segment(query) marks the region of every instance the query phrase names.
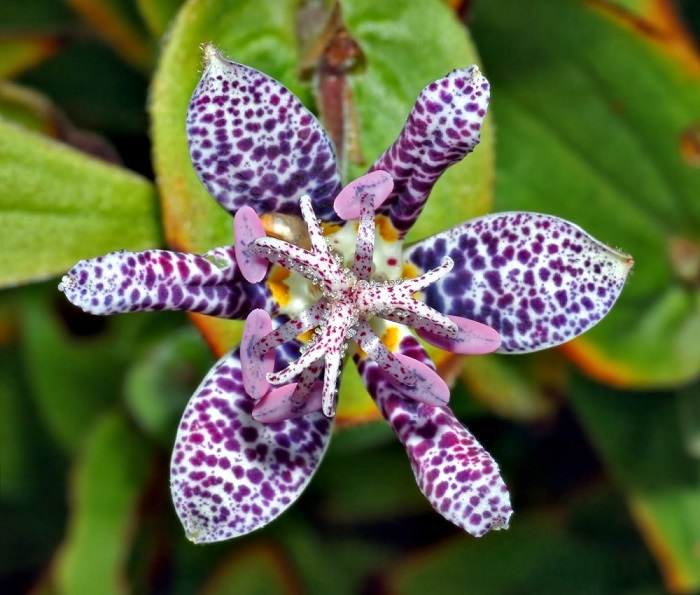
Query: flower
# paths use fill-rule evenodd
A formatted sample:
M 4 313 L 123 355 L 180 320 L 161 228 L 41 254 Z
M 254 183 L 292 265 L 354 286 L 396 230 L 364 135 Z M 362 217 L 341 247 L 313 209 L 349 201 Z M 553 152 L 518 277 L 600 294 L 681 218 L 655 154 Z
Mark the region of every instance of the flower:
M 605 315 L 620 293 L 632 259 L 601 244 L 575 225 L 545 214 L 503 213 L 478 218 L 404 248 L 403 238 L 419 215 L 433 185 L 446 168 L 474 150 L 489 99 L 489 85 L 476 67 L 456 71 L 423 89 L 398 139 L 372 166 L 369 173 L 342 189 L 332 144 L 316 118 L 280 83 L 253 69 L 227 60 L 209 45 L 205 48 L 206 70 L 190 101 L 186 129 L 194 168 L 213 198 L 234 217 L 235 245 L 212 249 L 203 256 L 159 250 L 116 252 L 76 264 L 58 286 L 71 302 L 94 314 L 171 309 L 246 320 L 241 345 L 221 358 L 201 383 L 185 409 L 175 443 L 171 468 L 172 497 L 189 538 L 202 543 L 247 534 L 276 518 L 301 494 L 320 462 L 329 441 L 340 373 L 346 356 L 351 354 L 372 397 L 405 448 L 420 488 L 439 514 L 476 536 L 508 525 L 511 509 L 508 492 L 494 460 L 457 419 L 447 405 L 449 390 L 409 326 L 426 342 L 456 353 L 527 352 L 559 344 L 587 330 Z

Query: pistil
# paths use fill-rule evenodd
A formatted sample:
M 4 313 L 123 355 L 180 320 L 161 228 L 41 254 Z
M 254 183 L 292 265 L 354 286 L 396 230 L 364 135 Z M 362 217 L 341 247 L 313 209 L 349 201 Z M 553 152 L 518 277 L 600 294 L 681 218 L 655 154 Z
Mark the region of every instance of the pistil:
M 235 225 L 236 237 L 235 250 L 243 275 L 253 283 L 265 278 L 268 262 L 299 274 L 321 289 L 321 297 L 317 303 L 273 331 L 269 315 L 258 309 L 246 321 L 242 342 L 244 386 L 251 397 L 259 401 L 253 415 L 264 421 L 290 418 L 320 407 L 328 418 L 335 414 L 338 381 L 349 342 L 355 342 L 387 374 L 392 383 L 405 395 L 433 405 L 445 405 L 449 397 L 449 390 L 442 379 L 427 365 L 389 350 L 371 328 L 369 320 L 375 317 L 415 327 L 423 337 L 445 345 L 460 345 L 461 319 L 445 316 L 412 296 L 450 273 L 453 261 L 446 257 L 441 265 L 413 279 L 399 279 L 380 282 L 372 278 L 375 235 L 375 211 L 391 193 L 393 183 L 388 173 L 377 171 L 357 180 L 343 190 L 336 200 L 335 207 L 339 215 L 347 220 L 359 219 L 354 257 L 349 269 L 343 257 L 331 248 L 314 213 L 309 195 L 300 199 L 301 213 L 308 230 L 311 249 L 307 250 L 280 239 L 265 236 L 260 220 L 252 209 L 243 208 L 236 214 Z M 273 371 L 274 358 L 270 356 L 274 349 L 314 327 L 314 335 L 301 350 L 300 356 L 281 370 Z M 323 382 L 317 381 L 323 368 Z

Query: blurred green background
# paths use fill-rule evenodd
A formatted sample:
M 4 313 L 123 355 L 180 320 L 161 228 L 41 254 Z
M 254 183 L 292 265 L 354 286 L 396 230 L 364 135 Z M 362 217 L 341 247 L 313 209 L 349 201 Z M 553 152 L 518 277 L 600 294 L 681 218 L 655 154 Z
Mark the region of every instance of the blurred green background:
M 231 220 L 206 194 L 195 178 L 186 153 L 184 109 L 201 72 L 200 44 L 211 41 L 235 58 L 280 79 L 323 117 L 323 101 L 314 92 L 330 31 L 326 2 L 223 0 L 9 0 L 0 4 L 0 382 L 0 588 L 3 593 L 63 594 L 116 593 L 621 593 L 633 595 L 700 592 L 700 62 L 700 3 L 690 0 L 504 0 L 372 2 L 341 1 L 343 25 L 363 54 L 345 76 L 357 118 L 358 147 L 342 147 L 348 177 L 357 175 L 395 138 L 420 88 L 453 68 L 479 62 L 493 87 L 490 114 L 482 145 L 436 189 L 414 237 L 451 226 L 457 209 L 464 218 L 488 211 L 531 210 L 563 216 L 636 259 L 634 272 L 611 315 L 585 336 L 557 350 L 519 357 L 473 356 L 456 366 L 452 408 L 498 461 L 512 494 L 515 512 L 510 529 L 474 540 L 435 514 L 418 490 L 401 446 L 363 398 L 349 375 L 341 395 L 345 403 L 329 453 L 307 491 L 278 521 L 246 538 L 199 547 L 187 542 L 170 502 L 167 468 L 176 426 L 186 402 L 216 357 L 234 343 L 239 325 L 170 313 L 94 318 L 75 310 L 56 289 L 60 276 L 78 260 L 121 248 L 135 250 L 161 246 L 201 251 L 230 241 Z

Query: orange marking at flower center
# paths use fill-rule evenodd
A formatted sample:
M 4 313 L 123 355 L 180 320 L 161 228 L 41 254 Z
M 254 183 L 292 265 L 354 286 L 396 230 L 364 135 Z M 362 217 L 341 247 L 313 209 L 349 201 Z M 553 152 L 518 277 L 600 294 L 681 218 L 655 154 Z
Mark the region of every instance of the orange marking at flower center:
M 381 342 L 392 352 L 397 351 L 399 342 L 399 335 L 398 328 L 391 326 L 385 330 L 381 338 Z
M 307 343 L 314 335 L 314 329 L 310 329 L 306 331 L 297 336 L 298 340 L 304 343 Z
M 286 283 L 286 279 L 290 276 L 290 272 L 288 270 L 275 266 L 268 278 L 267 283 L 274 299 L 282 306 L 287 306 L 290 300 L 289 288 Z
M 375 224 L 383 240 L 389 242 L 395 242 L 400 238 L 397 230 L 386 216 L 382 215 L 376 215 Z
M 418 276 L 420 271 L 419 272 L 418 268 L 411 264 L 404 261 L 402 268 L 402 277 L 406 279 L 410 279 L 414 278 Z

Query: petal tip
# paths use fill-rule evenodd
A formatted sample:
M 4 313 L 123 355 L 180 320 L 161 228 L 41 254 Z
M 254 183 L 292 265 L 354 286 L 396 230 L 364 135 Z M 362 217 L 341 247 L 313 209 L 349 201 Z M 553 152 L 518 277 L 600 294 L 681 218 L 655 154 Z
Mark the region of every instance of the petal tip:
M 202 48 L 204 65 L 206 69 L 213 67 L 221 67 L 231 63 L 216 46 L 211 42 L 207 42 L 201 46 Z

